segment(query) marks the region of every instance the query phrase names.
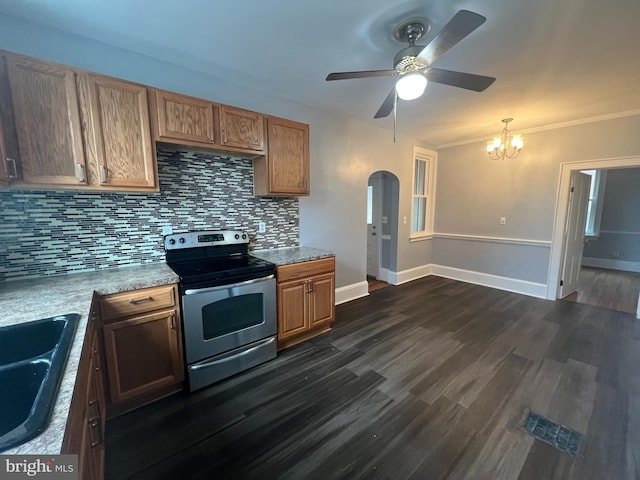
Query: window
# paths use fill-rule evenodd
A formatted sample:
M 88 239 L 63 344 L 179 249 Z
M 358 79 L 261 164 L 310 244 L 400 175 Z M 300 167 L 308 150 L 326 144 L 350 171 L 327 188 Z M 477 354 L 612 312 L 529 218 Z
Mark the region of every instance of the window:
M 433 230 L 434 194 L 434 184 L 436 157 L 435 152 L 417 148 L 414 150 L 413 167 L 412 203 L 411 224 L 411 238 L 423 237 L 432 234 Z
M 584 170 L 580 172 L 591 176 L 591 181 L 587 211 L 587 217 L 585 229 L 585 234 L 588 236 L 598 236 L 599 232 L 602 207 L 604 196 L 606 177 L 606 170 Z

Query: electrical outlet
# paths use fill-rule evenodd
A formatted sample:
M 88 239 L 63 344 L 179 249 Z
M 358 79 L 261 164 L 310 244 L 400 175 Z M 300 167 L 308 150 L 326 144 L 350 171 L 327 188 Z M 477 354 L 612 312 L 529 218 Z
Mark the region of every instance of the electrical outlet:
M 167 225 L 169 226 L 163 226 L 162 229 L 162 235 L 170 235 L 173 233 L 173 229 L 171 225 Z
M 407 224 L 407 216 L 403 216 L 403 223 L 406 224 Z
M 261 233 L 265 233 L 266 231 L 266 226 L 265 222 L 259 222 L 258 225 L 258 232 Z
M 500 225 L 506 225 L 506 217 L 500 217 L 499 221 Z

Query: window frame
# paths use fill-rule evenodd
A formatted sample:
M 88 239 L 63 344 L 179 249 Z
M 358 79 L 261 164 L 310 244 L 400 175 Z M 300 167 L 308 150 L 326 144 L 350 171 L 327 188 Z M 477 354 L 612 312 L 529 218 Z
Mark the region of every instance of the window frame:
M 437 152 L 419 147 L 414 147 L 411 166 L 412 170 L 411 195 L 410 202 L 410 223 L 409 228 L 410 234 L 409 241 L 416 241 L 433 237 L 434 229 L 435 199 L 437 164 Z M 424 230 L 414 230 L 415 202 L 416 198 L 425 198 L 426 206 L 424 214 Z M 424 194 L 417 193 L 416 184 L 417 161 L 425 161 L 424 188 Z

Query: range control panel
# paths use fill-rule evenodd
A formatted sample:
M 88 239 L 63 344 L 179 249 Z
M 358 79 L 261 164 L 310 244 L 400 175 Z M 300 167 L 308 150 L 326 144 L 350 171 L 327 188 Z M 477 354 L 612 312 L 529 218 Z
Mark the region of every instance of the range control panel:
M 240 244 L 247 244 L 250 240 L 248 234 L 242 231 L 221 230 L 219 231 L 196 231 L 172 234 L 164 237 L 164 244 L 165 250 L 172 250 L 214 246 Z

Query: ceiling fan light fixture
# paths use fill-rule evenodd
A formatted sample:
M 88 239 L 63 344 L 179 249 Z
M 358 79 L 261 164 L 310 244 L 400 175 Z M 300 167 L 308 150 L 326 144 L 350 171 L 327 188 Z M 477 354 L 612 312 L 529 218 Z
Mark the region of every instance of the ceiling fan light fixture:
M 418 98 L 424 93 L 427 83 L 427 78 L 420 72 L 411 72 L 401 76 L 396 85 L 396 90 L 399 97 L 404 100 L 412 100 Z

